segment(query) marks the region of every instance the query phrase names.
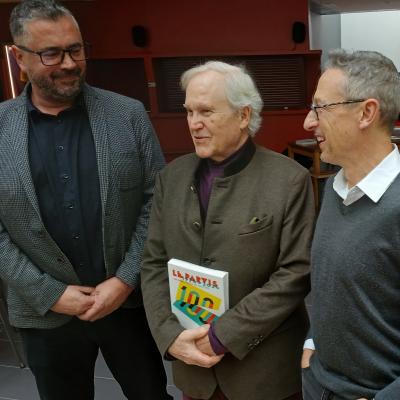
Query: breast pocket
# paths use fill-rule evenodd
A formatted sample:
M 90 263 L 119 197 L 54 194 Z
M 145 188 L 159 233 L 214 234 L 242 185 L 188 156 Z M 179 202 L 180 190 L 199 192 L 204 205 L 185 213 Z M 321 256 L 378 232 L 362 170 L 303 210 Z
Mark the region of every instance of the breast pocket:
M 115 169 L 115 175 L 114 175 L 118 182 L 119 189 L 123 192 L 132 190 L 141 185 L 142 177 L 142 171 L 138 156 L 135 152 L 130 152 L 128 153 L 122 153 L 114 154 L 113 158 L 113 162 Z
M 273 216 L 271 215 L 266 215 L 259 219 L 255 219 L 249 223 L 240 227 L 239 232 L 239 236 L 248 235 L 263 231 L 265 230 L 272 225 L 273 220 Z

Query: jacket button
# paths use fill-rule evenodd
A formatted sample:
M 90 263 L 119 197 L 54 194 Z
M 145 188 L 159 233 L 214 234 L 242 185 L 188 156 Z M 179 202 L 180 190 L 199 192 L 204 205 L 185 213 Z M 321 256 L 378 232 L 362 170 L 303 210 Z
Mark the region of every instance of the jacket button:
M 193 222 L 193 225 L 196 230 L 200 230 L 201 229 L 201 225 L 198 221 L 194 221 L 196 222 Z
M 190 188 L 190 189 L 193 193 L 197 193 L 197 191 L 195 187 L 196 186 L 191 185 Z
M 57 257 L 57 261 L 60 263 L 64 263 L 65 262 L 64 258 L 60 256 L 61 257 Z

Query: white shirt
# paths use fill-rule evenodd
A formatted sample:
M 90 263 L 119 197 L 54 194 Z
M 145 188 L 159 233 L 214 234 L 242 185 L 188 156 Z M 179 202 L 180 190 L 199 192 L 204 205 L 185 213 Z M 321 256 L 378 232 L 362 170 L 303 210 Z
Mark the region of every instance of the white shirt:
M 343 169 L 340 170 L 334 179 L 333 188 L 338 195 L 343 199 L 343 205 L 348 206 L 354 203 L 365 195 L 369 197 L 373 202 L 377 203 L 395 179 L 400 172 L 400 154 L 396 145 L 393 145 L 393 151 L 389 154 L 371 171 L 359 182 L 351 188 L 348 188 L 348 184 L 345 178 Z M 304 344 L 303 348 L 308 349 L 315 350 L 313 339 L 307 339 Z

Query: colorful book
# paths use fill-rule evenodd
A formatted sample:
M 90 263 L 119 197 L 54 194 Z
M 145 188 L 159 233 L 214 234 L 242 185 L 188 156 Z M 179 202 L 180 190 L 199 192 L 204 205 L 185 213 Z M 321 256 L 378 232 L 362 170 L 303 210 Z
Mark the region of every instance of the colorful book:
M 228 272 L 204 267 L 177 259 L 171 259 L 168 263 L 168 271 L 170 291 L 171 307 L 172 311 L 177 317 L 182 326 L 188 329 L 197 327 L 206 324 L 210 324 L 218 319 L 229 307 L 229 299 Z

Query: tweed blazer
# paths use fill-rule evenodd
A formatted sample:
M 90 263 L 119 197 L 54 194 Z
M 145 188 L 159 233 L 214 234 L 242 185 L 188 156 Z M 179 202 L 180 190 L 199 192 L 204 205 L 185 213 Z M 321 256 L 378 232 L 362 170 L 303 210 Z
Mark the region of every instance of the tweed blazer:
M 70 316 L 54 313 L 50 309 L 69 284 L 81 284 L 73 266 L 47 232 L 43 223 L 31 174 L 28 153 L 28 130 L 27 89 L 18 98 L 0 103 L 0 277 L 8 286 L 8 300 L 10 321 L 16 327 L 52 328 L 61 325 L 70 320 Z M 142 252 L 145 240 L 156 172 L 163 167 L 164 161 L 158 142 L 143 106 L 140 102 L 114 93 L 85 85 L 83 91 L 85 103 L 94 139 L 99 178 L 102 209 L 102 226 L 106 277 L 116 276 L 136 289 L 127 301 L 131 307 L 141 303 L 139 276 Z
M 229 297 L 230 309 L 215 322 L 216 335 L 229 351 L 220 362 L 210 369 L 187 365 L 178 360 L 173 362 L 174 383 L 192 398 L 209 399 L 218 384 L 230 400 L 281 400 L 301 390 L 300 363 L 303 340 L 306 334 L 308 323 L 303 300 L 309 289 L 309 251 L 314 221 L 314 208 L 311 184 L 308 172 L 293 160 L 258 146 L 251 160 L 240 172 L 214 180 L 206 218 L 203 224 L 194 179 L 199 160 L 194 154 L 181 157 L 167 166 L 158 177 L 142 267 L 142 288 L 145 307 L 151 330 L 161 353 L 166 354 L 168 348 L 183 329 L 171 311 L 166 262 L 172 257 L 229 272 Z

